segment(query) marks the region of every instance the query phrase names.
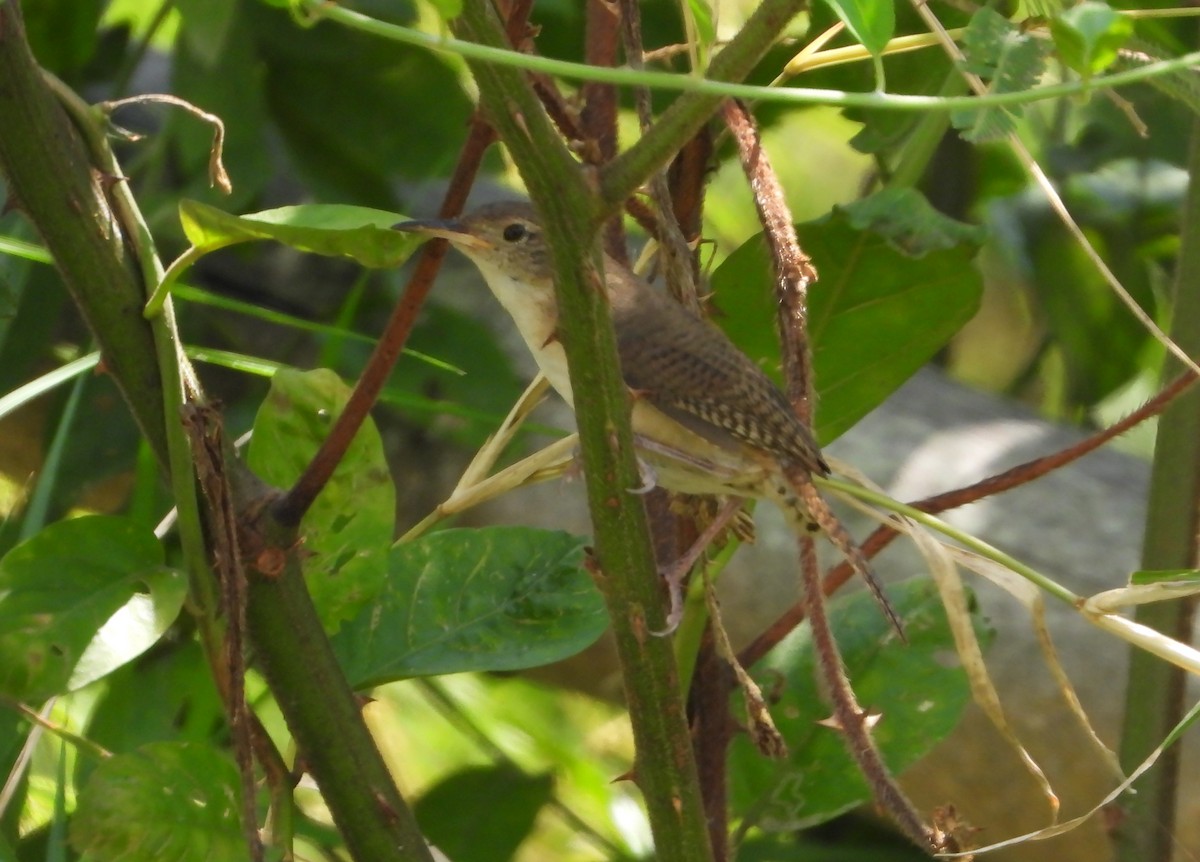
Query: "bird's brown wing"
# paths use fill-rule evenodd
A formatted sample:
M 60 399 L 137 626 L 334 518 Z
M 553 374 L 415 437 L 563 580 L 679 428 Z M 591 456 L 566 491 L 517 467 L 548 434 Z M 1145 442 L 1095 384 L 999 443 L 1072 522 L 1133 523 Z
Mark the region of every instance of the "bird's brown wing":
M 786 398 L 758 366 L 733 345 L 719 329 L 695 317 L 669 299 L 642 295 L 636 303 L 614 302 L 614 321 L 623 376 L 627 385 L 660 410 L 712 443 L 728 448 L 732 441 L 739 441 L 768 452 L 776 458 L 820 475 L 830 472 L 814 439 L 794 414 Z

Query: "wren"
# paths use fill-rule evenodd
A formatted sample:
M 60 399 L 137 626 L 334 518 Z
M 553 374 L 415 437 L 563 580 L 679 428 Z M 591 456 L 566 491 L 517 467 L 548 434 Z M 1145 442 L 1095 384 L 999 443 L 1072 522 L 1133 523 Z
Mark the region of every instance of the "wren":
M 757 364 L 739 350 L 720 329 L 695 315 L 616 260 L 605 255 L 604 272 L 623 379 L 632 394 L 631 421 L 641 460 L 652 468 L 657 485 L 679 493 L 745 496 L 768 499 L 779 506 L 798 535 L 819 528 L 860 574 L 901 637 L 904 631 L 863 553 L 819 495 L 809 478 L 830 473 L 817 443 L 784 396 Z M 532 205 L 522 202 L 501 202 L 482 207 L 458 220 L 409 221 L 395 225 L 396 229 L 445 239 L 476 264 L 489 287 L 511 317 L 550 385 L 573 407 L 573 397 L 565 353 L 557 335 L 557 306 L 550 250 Z

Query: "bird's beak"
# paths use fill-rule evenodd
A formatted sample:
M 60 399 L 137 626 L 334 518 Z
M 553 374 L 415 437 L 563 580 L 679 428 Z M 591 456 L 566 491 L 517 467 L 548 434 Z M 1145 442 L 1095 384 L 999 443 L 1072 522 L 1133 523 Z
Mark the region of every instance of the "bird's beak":
M 461 222 L 451 219 L 430 219 L 405 221 L 393 225 L 393 230 L 410 232 L 430 237 L 443 238 L 459 248 L 487 248 L 491 245 L 485 240 L 471 233 Z

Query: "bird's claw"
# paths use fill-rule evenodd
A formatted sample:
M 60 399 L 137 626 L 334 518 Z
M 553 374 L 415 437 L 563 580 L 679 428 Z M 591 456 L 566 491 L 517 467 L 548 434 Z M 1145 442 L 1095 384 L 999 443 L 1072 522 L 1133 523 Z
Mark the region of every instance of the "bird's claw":
M 636 488 L 628 489 L 630 494 L 639 495 L 644 495 L 657 488 L 657 476 L 653 468 L 639 457 L 637 463 L 640 478 L 643 484 Z
M 681 569 L 677 564 L 670 569 L 661 573 L 661 577 L 667 582 L 669 598 L 669 610 L 663 630 L 651 630 L 651 634 L 656 637 L 665 637 L 675 633 L 683 617 L 682 582 L 683 576 L 687 570 Z

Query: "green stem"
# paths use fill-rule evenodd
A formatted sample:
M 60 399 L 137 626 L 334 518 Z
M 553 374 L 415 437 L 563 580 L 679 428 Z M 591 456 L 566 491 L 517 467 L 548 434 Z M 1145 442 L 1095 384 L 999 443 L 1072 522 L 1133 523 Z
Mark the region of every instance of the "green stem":
M 620 373 L 606 293 L 596 287 L 604 277 L 595 238 L 600 216 L 598 202 L 522 74 L 508 67 L 475 62 L 471 64 L 487 114 L 505 142 L 541 215 L 553 255 L 558 311 L 558 332 L 568 359 L 595 541 L 595 555 L 620 657 L 637 753 L 636 780 L 644 796 L 656 844 L 656 858 L 669 862 L 701 862 L 712 857 L 675 665 L 669 641 L 649 634 L 662 626 L 665 615 L 642 500 L 627 490 L 640 485 L 629 421 L 629 398 Z M 503 31 L 489 0 L 469 0 L 454 27 L 459 35 L 486 46 L 504 45 Z
M 0 3 L 0 133 L 0 168 L 9 183 L 10 197 L 36 227 L 62 275 L 64 283 L 98 341 L 107 371 L 116 379 L 137 424 L 150 443 L 161 466 L 168 464 L 168 447 L 164 424 L 162 387 L 152 331 L 136 310 L 145 302 L 142 284 L 135 262 L 127 252 L 100 179 L 94 175 L 87 147 L 44 78 L 29 50 L 15 3 Z
M 1200 392 L 1193 391 L 1176 399 L 1160 416 L 1148 503 L 1141 568 L 1149 570 L 1197 567 L 1198 560 L 1197 531 L 1200 526 Z M 1142 761 L 1178 722 L 1183 711 L 1185 672 L 1141 651 L 1131 652 L 1120 751 L 1122 765 L 1129 770 Z M 1179 752 L 1175 746 L 1166 752 L 1156 766 L 1134 784 L 1136 795 L 1127 795 L 1117 837 L 1118 861 L 1127 862 L 1168 862 L 1172 858 Z M 1176 276 L 1171 338 L 1191 357 L 1200 356 L 1200 251 L 1200 119 L 1192 127 L 1188 169 L 1191 178 L 1180 239 L 1180 256 Z M 1194 609 L 1194 598 L 1142 606 L 1137 609 L 1134 620 L 1183 642 L 1190 642 Z M 1163 376 L 1177 374 L 1180 364 L 1169 358 Z
M 205 629 L 205 644 L 221 643 L 222 629 L 218 620 L 217 601 L 210 569 L 189 443 L 183 430 L 179 412 L 185 401 L 185 380 L 194 399 L 200 396 L 193 369 L 182 352 L 172 306 L 167 304 L 160 315 L 149 323 L 161 388 L 161 426 L 166 439 L 168 476 L 178 515 L 177 526 L 191 586 L 191 597 L 201 626 Z M 109 192 L 117 218 L 133 249 L 140 270 L 143 297 L 162 278 L 163 270 L 152 236 L 126 181 L 115 182 Z M 87 143 L 92 163 L 111 178 L 123 175 L 104 133 L 97 125 L 97 114 L 71 90 L 56 79 L 43 75 Z
M 328 642 L 293 552 L 282 574 L 270 577 L 255 572 L 247 580 L 247 625 L 272 691 L 296 741 L 306 770 L 311 772 L 354 860 L 364 862 L 430 862 L 434 859 L 420 833 L 410 808 L 403 800 L 363 720 L 359 703 L 346 681 Z M 270 521 L 264 525 L 263 537 L 272 548 L 294 547 L 295 533 Z M 239 499 L 239 512 L 247 503 Z
M 521 53 L 510 49 L 440 36 L 381 21 L 322 0 L 300 0 L 300 4 L 316 19 L 329 19 L 355 29 L 402 43 L 493 64 L 553 75 L 567 79 L 681 92 L 712 97 L 804 105 L 821 105 L 903 111 L 950 111 L 1021 105 L 1137 83 L 1200 66 L 1200 51 L 1144 65 L 1134 69 L 1057 84 L 1040 86 L 1018 92 L 992 93 L 982 96 L 941 97 L 807 88 L 782 88 L 741 84 L 719 79 L 710 71 L 710 77 L 647 70 L 634 71 L 627 68 L 601 67 Z M 710 70 L 717 68 L 728 46 L 714 60 Z

